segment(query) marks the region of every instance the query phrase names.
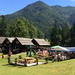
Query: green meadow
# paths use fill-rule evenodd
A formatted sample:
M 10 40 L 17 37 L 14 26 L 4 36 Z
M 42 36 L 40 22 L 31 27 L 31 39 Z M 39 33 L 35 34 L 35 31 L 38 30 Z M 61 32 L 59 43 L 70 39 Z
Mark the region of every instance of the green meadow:
M 9 65 L 8 63 L 8 59 L 7 58 L 9 57 L 6 57 L 3 59 L 0 58 L 0 75 L 75 75 L 75 59 L 68 60 L 59 62 L 56 62 L 52 63 L 52 61 L 48 61 L 50 62 L 48 64 L 44 64 L 35 66 L 27 67 L 19 66 Z M 15 55 L 11 57 L 13 58 L 11 59 L 15 59 L 14 58 L 19 56 L 20 55 Z M 22 54 L 21 53 L 22 57 L 26 57 L 24 56 L 26 55 Z

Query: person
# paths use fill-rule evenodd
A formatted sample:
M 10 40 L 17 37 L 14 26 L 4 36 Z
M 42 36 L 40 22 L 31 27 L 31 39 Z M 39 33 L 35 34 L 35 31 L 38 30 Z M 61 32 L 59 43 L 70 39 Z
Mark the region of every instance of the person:
M 2 52 L 2 48 L 0 46 L 0 54 Z
M 45 51 L 42 51 L 43 57 L 45 57 Z
M 8 54 L 9 57 L 11 57 L 11 49 Z
M 56 52 L 55 57 L 55 61 L 57 61 L 57 58 L 58 54 Z
M 54 61 L 54 53 L 52 53 L 52 64 Z
M 27 57 L 29 53 L 27 49 L 26 53 L 26 57 Z
M 6 50 L 4 49 L 6 48 L 2 47 L 2 53 Z
M 26 51 L 26 58 L 29 54 L 29 46 Z
M 4 59 L 4 55 L 2 53 L 2 59 Z
M 50 57 L 50 51 L 48 47 L 48 54 Z
M 33 49 L 34 55 L 36 55 L 36 51 L 34 50 Z
M 61 54 L 59 53 L 58 52 L 57 61 L 59 62 L 61 58 Z

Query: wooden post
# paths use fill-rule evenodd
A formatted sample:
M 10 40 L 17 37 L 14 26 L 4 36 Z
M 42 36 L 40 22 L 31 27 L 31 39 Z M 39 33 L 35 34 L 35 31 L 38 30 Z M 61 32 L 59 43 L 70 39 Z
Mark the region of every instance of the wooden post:
M 38 58 L 36 58 L 37 66 L 38 64 Z
M 22 59 L 22 56 L 20 54 L 19 59 Z
M 48 58 L 45 58 L 46 62 L 47 65 L 48 62 Z
M 15 58 L 15 65 L 17 65 L 17 58 Z
M 27 66 L 27 61 L 28 60 L 24 59 L 25 60 L 24 65 L 26 68 Z
M 10 57 L 8 57 L 8 62 L 10 65 Z

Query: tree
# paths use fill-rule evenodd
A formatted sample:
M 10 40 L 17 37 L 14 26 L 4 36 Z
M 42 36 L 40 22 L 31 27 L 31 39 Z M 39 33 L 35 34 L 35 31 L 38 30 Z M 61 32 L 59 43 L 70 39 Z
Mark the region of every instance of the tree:
M 75 46 L 75 21 L 71 29 L 71 44 L 69 45 L 74 46 Z
M 49 39 L 51 43 L 52 47 L 54 45 L 60 45 L 61 44 L 61 40 L 60 27 L 58 25 L 57 21 L 55 21 L 54 25 L 49 28 Z
M 63 46 L 69 46 L 71 37 L 70 36 L 70 27 L 67 23 L 65 24 L 64 25 L 62 29 L 62 42 L 61 42 Z
M 37 38 L 37 28 L 34 27 L 32 22 L 30 22 L 29 26 L 28 24 L 29 30 L 30 39 L 31 38 Z
M 23 21 L 18 18 L 16 18 L 11 21 L 11 25 L 10 29 L 11 27 L 11 31 L 10 35 L 16 37 L 29 37 L 29 33 L 28 28 L 24 23 Z
M 0 21 L 0 36 L 9 36 L 9 24 L 7 23 L 9 23 L 4 15 L 2 15 Z
M 5 16 L 2 15 L 1 19 L 0 17 L 0 36 L 4 36 L 8 37 L 6 36 L 11 37 L 20 37 L 33 38 L 38 38 L 36 37 L 40 38 L 44 38 L 44 34 L 39 30 L 35 27 L 34 27 L 32 22 L 30 22 L 25 18 L 24 17 L 20 18 L 16 18 L 12 19 L 8 22 Z
M 33 38 L 37 38 L 38 36 L 39 34 L 39 39 L 40 38 L 44 37 L 43 33 L 40 31 L 39 32 L 41 33 L 38 34 L 38 29 L 37 28 L 33 26 L 33 23 L 28 21 L 28 20 L 23 17 L 19 19 L 19 18 L 12 19 L 10 22 L 10 36 L 19 37 L 24 37 L 29 38 L 27 37 Z
M 38 36 L 36 37 L 40 38 L 44 38 L 44 33 L 43 33 L 39 30 L 37 30 L 37 32 Z

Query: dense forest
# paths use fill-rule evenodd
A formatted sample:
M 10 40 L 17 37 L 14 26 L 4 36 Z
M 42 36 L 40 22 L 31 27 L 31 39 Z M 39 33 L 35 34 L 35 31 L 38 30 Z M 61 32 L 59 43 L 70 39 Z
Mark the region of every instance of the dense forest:
M 48 33 L 47 31 L 49 26 L 52 26 L 54 24 L 55 20 L 57 20 L 60 27 L 63 27 L 64 25 L 64 23 L 68 23 L 69 25 L 73 25 L 75 18 L 75 7 L 67 6 L 68 7 L 63 7 L 56 5 L 58 6 L 49 6 L 43 2 L 42 1 L 38 1 L 36 2 L 31 4 L 16 12 L 12 14 L 6 15 L 5 15 L 7 18 L 9 20 L 16 17 L 24 17 L 30 21 L 32 21 L 34 26 L 38 28 L 40 30 L 45 34 L 45 37 L 49 37 L 48 36 L 47 32 Z
M 28 21 L 28 20 L 23 17 L 21 18 L 17 18 L 11 19 L 9 22 L 3 14 L 0 19 L 0 36 L 9 37 L 20 37 L 33 38 L 44 38 L 44 32 L 43 34 L 40 30 L 33 26 L 33 23 Z
M 0 36 L 2 36 L 6 37 L 4 36 L 9 37 L 19 37 L 34 38 L 44 38 L 44 33 L 43 33 L 35 27 L 34 27 L 32 22 L 29 22 L 26 18 L 22 17 L 23 18 L 17 18 L 11 19 L 9 22 L 3 14 L 0 19 Z M 58 21 L 55 21 L 53 25 L 49 27 L 47 31 L 48 32 L 47 35 L 48 33 L 48 38 L 46 38 L 50 41 L 50 45 L 52 46 L 56 45 L 67 46 L 74 46 L 75 44 L 75 24 L 74 22 L 73 26 L 71 26 L 67 23 L 66 22 L 62 28 L 61 28 L 58 23 Z
M 50 40 L 51 46 L 58 45 L 65 46 L 69 46 L 70 47 L 75 46 L 75 21 L 73 25 L 74 26 L 71 26 L 67 23 L 66 22 L 62 28 L 59 27 L 61 26 L 59 26 L 57 21 L 55 21 L 54 25 L 49 27 L 48 32 L 49 32 L 48 35 L 48 39 Z

